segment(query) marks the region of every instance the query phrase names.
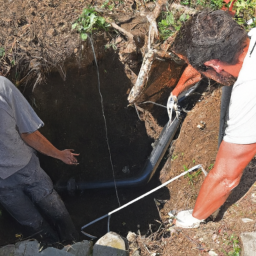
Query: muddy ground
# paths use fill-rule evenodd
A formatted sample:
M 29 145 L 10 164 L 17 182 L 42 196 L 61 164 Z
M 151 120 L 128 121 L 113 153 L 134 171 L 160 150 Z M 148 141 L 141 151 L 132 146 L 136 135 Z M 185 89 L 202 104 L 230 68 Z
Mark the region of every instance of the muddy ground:
M 113 178 L 109 160 L 99 95 L 96 68 L 90 44 L 79 40 L 79 34 L 71 30 L 71 24 L 78 16 L 85 5 L 92 4 L 100 7 L 104 1 L 21 1 L 0 1 L 1 5 L 0 20 L 2 25 L 0 47 L 6 47 L 7 58 L 1 60 L 1 74 L 9 77 L 18 87 L 45 122 L 42 133 L 60 148 L 68 146 L 81 154 L 79 158 L 80 165 L 76 167 L 68 167 L 59 162 L 40 155 L 42 166 L 55 183 L 72 178 L 79 180 L 98 180 Z M 241 232 L 255 230 L 255 189 L 256 174 L 253 160 L 246 169 L 240 185 L 236 188 L 223 207 L 215 222 L 210 220 L 198 229 L 185 230 L 173 228 L 169 223 L 168 212 L 174 210 L 192 209 L 204 177 L 202 173 L 197 172 L 192 176 L 184 177 L 137 203 L 114 215 L 111 219 L 111 230 L 126 236 L 129 231 L 136 232 L 137 240 L 131 244 L 130 255 L 163 255 L 207 255 L 212 248 L 219 255 L 231 255 L 240 244 L 239 236 Z M 93 36 L 99 68 L 104 105 L 109 134 L 109 139 L 116 177 L 121 178 L 130 177 L 139 172 L 152 149 L 151 144 L 158 135 L 168 119 L 165 109 L 153 105 L 142 106 L 153 115 L 143 123 L 138 117 L 133 107 L 128 107 L 127 97 L 132 85 L 117 50 L 125 50 L 125 37 L 104 32 Z M 218 147 L 218 131 L 220 108 L 221 87 L 213 81 L 204 80 L 199 91 L 191 100 L 188 105 L 189 112 L 183 122 L 180 131 L 163 160 L 153 180 L 145 188 L 118 189 L 120 201 L 124 204 L 197 164 L 202 164 L 208 172 L 213 167 Z M 88 191 L 71 196 L 66 193 L 61 194 L 77 228 L 105 214 L 118 206 L 114 189 L 99 191 Z M 141 100 L 149 99 L 164 104 L 182 72 L 184 66 L 178 66 L 172 61 L 164 62 L 160 60 L 156 65 L 155 72 L 150 81 L 152 85 L 145 93 Z M 113 13 L 124 19 L 123 27 L 143 39 L 147 33 L 148 25 L 144 18 L 139 16 L 140 1 L 115 1 Z M 0 246 L 26 238 L 19 227 L 5 211 L 1 209 L 0 224 Z M 126 55 L 129 68 L 137 75 L 143 60 L 139 45 L 137 51 Z M 99 237 L 105 234 L 107 229 L 107 221 L 102 221 L 85 231 Z M 147 9 L 154 8 L 154 2 L 148 1 Z M 252 222 L 244 223 L 241 218 L 250 218 Z M 130 173 L 123 173 L 124 167 L 128 167 Z M 114 51 L 112 45 L 113 41 L 117 47 Z M 155 203 L 154 199 L 159 199 L 160 203 Z

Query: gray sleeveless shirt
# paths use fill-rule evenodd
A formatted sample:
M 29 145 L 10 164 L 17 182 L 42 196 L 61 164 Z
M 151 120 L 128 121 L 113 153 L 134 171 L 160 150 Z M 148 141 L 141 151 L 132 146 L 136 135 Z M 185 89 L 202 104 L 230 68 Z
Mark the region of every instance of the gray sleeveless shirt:
M 31 158 L 34 150 L 23 141 L 20 135 L 22 133 L 30 133 L 34 132 L 44 125 L 42 121 L 35 112 L 24 97 L 20 92 L 9 80 L 4 77 L 0 76 L 0 178 L 5 179 L 27 165 Z

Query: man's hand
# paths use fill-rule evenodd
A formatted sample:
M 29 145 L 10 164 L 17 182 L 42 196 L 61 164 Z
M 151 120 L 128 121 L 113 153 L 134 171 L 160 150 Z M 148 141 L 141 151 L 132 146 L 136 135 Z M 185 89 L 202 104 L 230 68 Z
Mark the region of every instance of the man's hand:
M 173 96 L 171 93 L 170 95 L 167 102 L 167 111 L 169 118 L 169 120 L 172 120 L 172 115 L 173 111 L 179 110 L 178 109 L 178 104 L 177 106 L 178 101 L 176 96 Z
M 65 163 L 66 164 L 73 165 L 77 165 L 79 164 L 76 158 L 76 156 L 78 156 L 80 155 L 76 153 L 72 153 L 75 151 L 72 149 L 66 149 L 61 151 L 60 150 L 60 154 L 59 159 Z
M 76 157 L 80 155 L 72 152 L 75 151 L 71 149 L 59 150 L 54 146 L 53 146 L 38 130 L 34 132 L 29 134 L 30 133 L 22 133 L 21 136 L 22 138 L 28 145 L 41 153 L 60 160 L 67 164 L 72 165 L 77 165 L 78 163 Z
M 197 219 L 192 216 L 193 210 L 186 210 L 178 213 L 176 217 L 176 225 L 177 227 L 188 228 L 197 228 L 201 225 L 199 224 L 205 220 L 201 220 Z

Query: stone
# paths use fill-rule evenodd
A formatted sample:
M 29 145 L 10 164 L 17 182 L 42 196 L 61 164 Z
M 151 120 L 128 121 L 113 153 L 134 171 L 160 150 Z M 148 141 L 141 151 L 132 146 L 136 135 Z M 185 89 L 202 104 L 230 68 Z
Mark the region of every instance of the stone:
M 19 242 L 15 244 L 15 249 L 14 256 L 34 256 L 38 253 L 39 249 L 39 243 L 35 240 L 27 240 L 25 241 Z
M 212 250 L 210 250 L 208 254 L 210 256 L 217 256 L 219 255 Z
M 240 235 L 242 242 L 243 246 L 242 255 L 245 256 L 256 256 L 256 232 L 245 232 Z
M 126 237 L 129 242 L 131 242 L 131 243 L 136 241 L 137 237 L 137 236 L 134 232 L 130 232 L 129 230 L 127 237 Z
M 127 256 L 129 255 L 128 250 L 128 246 L 127 241 L 124 240 L 121 236 L 114 232 L 109 232 L 98 240 L 94 246 L 93 249 L 93 256 L 103 256 L 101 255 L 108 256 Z
M 0 256 L 6 256 L 8 255 L 13 256 L 14 254 L 15 249 L 15 245 L 6 245 L 8 246 L 1 247 L 0 250 Z
M 49 247 L 47 248 L 41 252 L 37 254 L 33 255 L 34 256 L 73 256 L 73 254 L 67 252 L 62 250 L 58 250 L 58 249 L 51 247 Z
M 242 221 L 245 223 L 253 222 L 254 220 L 247 218 L 242 218 Z
M 76 243 L 72 245 L 65 246 L 62 250 L 72 254 L 76 256 L 89 256 L 92 250 L 93 245 L 92 241 L 88 241 L 84 240 L 84 241 Z

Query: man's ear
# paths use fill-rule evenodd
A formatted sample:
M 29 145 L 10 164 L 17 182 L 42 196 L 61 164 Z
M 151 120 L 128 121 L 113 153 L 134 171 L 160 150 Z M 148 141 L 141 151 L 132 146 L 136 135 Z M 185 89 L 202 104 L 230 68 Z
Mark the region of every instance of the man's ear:
M 223 71 L 223 69 L 221 63 L 218 59 L 215 59 L 208 61 L 204 63 L 205 66 L 212 67 L 217 73 L 221 73 L 219 72 Z

